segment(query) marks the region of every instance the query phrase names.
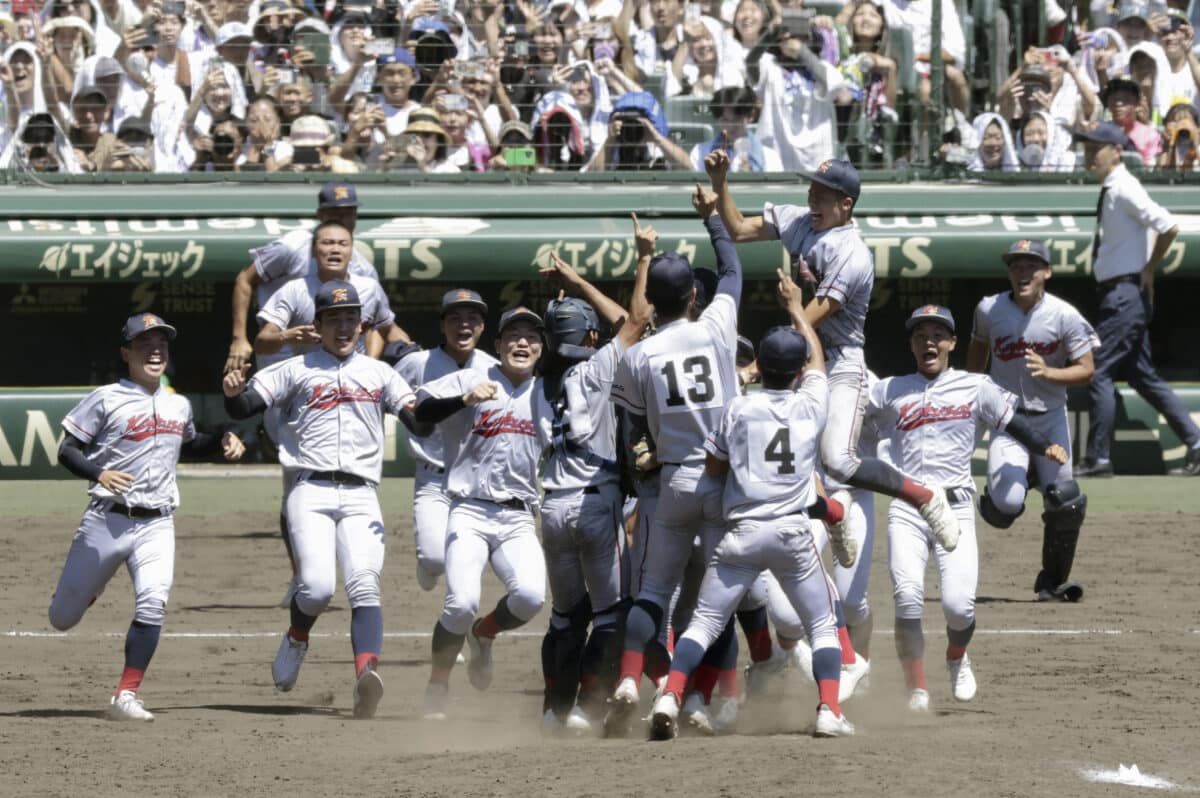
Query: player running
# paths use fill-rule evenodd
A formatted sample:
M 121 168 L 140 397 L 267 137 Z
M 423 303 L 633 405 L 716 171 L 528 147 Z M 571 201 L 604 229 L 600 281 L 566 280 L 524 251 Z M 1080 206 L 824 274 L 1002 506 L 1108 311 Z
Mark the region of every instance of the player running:
M 1067 412 L 1067 386 L 1090 384 L 1094 371 L 1093 351 L 1101 345 L 1093 328 L 1071 304 L 1045 291 L 1046 281 L 1052 277 L 1048 248 L 1043 241 L 1018 240 L 1005 255 L 1011 291 L 983 298 L 976 308 L 967 361 L 968 371 L 989 373 L 995 382 L 1019 398 L 1015 412 L 1068 453 L 1066 465 L 1036 455 L 1032 457 L 1037 486 L 1043 492 L 1043 522 L 1042 567 L 1032 588 L 1041 602 L 1056 599 L 1079 601 L 1084 587 L 1069 579 L 1080 530 L 1086 513 L 1087 499 L 1073 478 L 1071 467 L 1071 444 Z M 1006 529 L 1023 513 L 1029 485 L 1030 452 L 1005 433 L 994 434 L 989 447 L 987 488 L 979 501 L 980 516 L 994 527 Z
M 176 329 L 152 313 L 131 315 L 123 327 L 120 354 L 128 369 L 128 378 L 93 390 L 62 419 L 64 434 L 57 460 L 75 476 L 88 480 L 90 501 L 73 540 L 48 610 L 51 625 L 62 632 L 75 626 L 123 563 L 129 571 L 135 599 L 134 616 L 126 635 L 124 668 L 107 716 L 113 720 L 150 721 L 155 719 L 136 694 L 157 647 L 173 577 L 175 543 L 173 514 L 179 504 L 176 470 L 181 450 L 202 456 L 220 446 L 227 460 L 239 460 L 245 450 L 239 437 L 228 431 L 220 438 L 195 431 L 190 401 L 160 385 L 169 362 L 169 342 L 176 338 Z
M 928 524 L 904 501 L 891 502 L 888 520 L 889 563 L 895 600 L 895 642 L 909 692 L 909 709 L 928 712 L 929 700 L 924 671 L 924 640 L 920 624 L 924 605 L 924 576 L 931 549 L 936 560 L 948 638 L 946 657 L 953 697 L 960 702 L 974 699 L 976 682 L 966 650 L 975 629 L 975 600 L 979 569 L 974 510 L 974 484 L 969 467 L 980 427 L 1006 433 L 1026 448 L 1058 463 L 1068 463 L 1066 451 L 1033 427 L 1025 417 L 1014 413 L 1013 398 L 987 376 L 950 369 L 948 359 L 956 344 L 954 317 L 947 308 L 929 304 L 915 310 L 905 324 L 918 372 L 881 380 L 872 389 L 867 414 L 888 439 L 891 460 L 910 477 L 944 487 L 963 531 L 958 546 L 950 552 L 934 538 Z
M 385 554 L 384 527 L 376 492 L 382 469 L 385 412 L 399 416 L 412 407 L 413 391 L 392 368 L 357 351 L 362 323 L 362 303 L 355 288 L 350 282 L 332 281 L 322 284 L 315 298 L 314 332 L 321 337 L 322 348 L 275 365 L 259 373 L 247 384 L 244 377 L 249 364 L 228 373 L 223 382 L 226 413 L 239 420 L 277 405 L 286 409 L 289 445 L 280 450 L 281 463 L 294 486 L 287 499 L 286 512 L 296 558 L 298 587 L 290 605 L 291 622 L 271 667 L 275 687 L 284 693 L 294 688 L 309 646 L 309 633 L 335 593 L 338 561 L 351 610 L 351 638 L 356 673 L 352 709 L 356 718 L 373 718 L 383 693 L 383 681 L 377 672 L 384 634 L 379 581 Z

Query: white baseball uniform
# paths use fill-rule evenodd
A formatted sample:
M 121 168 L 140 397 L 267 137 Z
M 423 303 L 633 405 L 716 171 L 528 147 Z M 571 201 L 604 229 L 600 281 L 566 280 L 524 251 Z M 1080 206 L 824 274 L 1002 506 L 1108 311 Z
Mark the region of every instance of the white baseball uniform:
M 1030 375 L 1025 359 L 1027 349 L 1041 355 L 1049 367 L 1061 368 L 1101 345 L 1091 324 L 1070 303 L 1048 293 L 1027 314 L 1014 302 L 1010 291 L 981 299 L 975 310 L 972 338 L 988 346 L 990 357 L 989 374 L 998 385 L 1016 395 L 1018 400 L 1016 412 L 1024 416 L 1031 426 L 1053 443 L 1062 446 L 1068 453 L 1067 464 L 1060 465 L 1041 455 L 1031 456 L 1040 487 L 1072 480 L 1071 442 L 1067 414 L 1067 389 Z M 1027 449 L 1006 433 L 998 432 L 992 435 L 988 456 L 988 494 L 996 508 L 1007 514 L 1017 514 L 1023 508 L 1028 488 L 1028 473 L 1031 455 Z
M 287 498 L 286 511 L 297 567 L 297 606 L 305 615 L 318 616 L 330 602 L 336 585 L 336 563 L 341 561 L 344 586 L 351 607 L 380 606 L 379 580 L 384 558 L 384 527 L 375 489 L 381 477 L 384 439 L 383 413 L 398 414 L 414 395 L 407 383 L 388 365 L 356 352 L 342 360 L 322 349 L 274 365 L 256 374 L 246 389 L 255 391 L 269 406 L 283 407 L 287 429 L 279 456 L 286 473 L 294 475 L 295 486 Z
M 431 590 L 437 579 L 445 570 L 445 546 L 446 528 L 450 507 L 450 500 L 445 491 L 445 464 L 443 434 L 440 428 L 435 428 L 428 436 L 408 435 L 408 442 L 416 467 L 414 486 L 413 520 L 419 584 Z M 486 352 L 475 349 L 461 367 L 441 346 L 406 356 L 395 365 L 396 371 L 415 389 L 462 369 L 485 373 L 498 361 Z
M 132 381 L 124 380 L 95 389 L 68 413 L 62 423 L 63 430 L 85 444 L 86 457 L 104 470 L 121 471 L 133 475 L 133 486 L 124 494 L 113 494 L 96 481 L 89 484 L 88 493 L 92 497 L 72 543 L 49 608 L 50 624 L 63 631 L 76 625 L 122 563 L 128 568 L 135 594 L 135 622 L 161 626 L 173 578 L 174 541 L 173 512 L 180 502 L 175 476 L 181 445 L 196 436 L 191 405 L 185 397 L 160 387 L 151 393 Z M 110 511 L 114 504 L 159 514 L 135 518 Z
M 864 327 L 874 280 L 874 266 L 872 254 L 853 223 L 819 232 L 813 231 L 810 211 L 805 207 L 765 203 L 763 214 L 764 226 L 771 238 L 779 239 L 794 260 L 802 260 L 819 282 L 815 297 L 824 297 L 839 302 L 839 310 L 821 322 L 816 330 L 824 351 L 830 391 L 829 413 L 821 442 L 821 460 L 832 476 L 843 481 L 858 467 L 857 446 L 869 390 L 867 372 L 863 355 Z
M 978 555 L 973 498 L 975 485 L 969 470 L 977 436 L 983 429 L 1002 430 L 1013 417 L 1014 397 L 999 387 L 987 376 L 948 369 L 931 380 L 918 373 L 881 380 L 872 388 L 868 413 L 874 420 L 881 435 L 888 437 L 891 461 L 906 475 L 927 485 L 945 489 L 961 528 L 958 546 L 949 553 L 934 541 L 931 530 L 914 507 L 901 500 L 893 500 L 888 513 L 889 565 L 893 583 L 897 619 L 921 619 L 924 600 L 924 576 L 930 550 L 934 551 L 939 571 L 943 611 L 950 629 L 963 630 L 974 624 L 974 608 L 978 577 Z
M 612 389 L 612 399 L 632 414 L 645 417 L 660 462 L 659 495 L 650 528 L 638 577 L 641 587 L 637 598 L 647 600 L 665 609 L 682 576 L 697 533 L 706 556 L 712 551 L 724 531 L 720 509 L 721 483 L 704 472 L 704 441 L 719 421 L 727 403 L 739 393 L 736 372 L 737 306 L 730 295 L 718 292 L 695 323 L 682 319 L 660 326 L 656 334 L 633 345 L 619 363 Z
M 298 326 L 312 324 L 315 317 L 315 297 L 322 284 L 315 267 L 300 279 L 292 280 L 277 290 L 257 314 L 257 320 L 262 324 L 271 323 L 283 330 Z M 345 279 L 356 289 L 362 305 L 362 320 L 373 329 L 386 328 L 394 323 L 395 317 L 382 286 L 376 279 L 348 273 Z M 321 343 L 291 345 L 290 350 L 293 356 L 321 349 Z M 357 344 L 358 351 L 365 352 L 365 335 L 359 337 Z
M 546 566 L 533 523 L 541 502 L 537 468 L 552 439 L 552 410 L 545 397 L 541 379 L 531 378 L 514 387 L 497 365 L 484 372 L 460 370 L 419 388 L 418 399 L 460 397 L 487 380 L 500 386 L 496 398 L 455 412 L 440 423 L 445 448 L 446 490 L 452 501 L 447 525 L 445 559 L 447 594 L 439 623 L 452 634 L 467 634 L 479 610 L 482 571 L 488 561 L 507 589 L 509 610 L 521 621 L 529 621 L 545 603 Z

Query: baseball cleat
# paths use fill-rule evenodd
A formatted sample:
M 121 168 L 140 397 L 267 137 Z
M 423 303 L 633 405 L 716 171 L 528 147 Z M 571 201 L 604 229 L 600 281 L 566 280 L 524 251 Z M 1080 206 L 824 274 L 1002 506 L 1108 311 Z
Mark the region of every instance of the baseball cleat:
M 821 704 L 818 709 L 816 724 L 813 735 L 817 738 L 827 738 L 851 736 L 855 734 L 855 727 L 842 715 L 836 715 L 828 705 Z
M 704 702 L 703 697 L 697 692 L 692 692 L 685 700 L 681 712 L 685 727 L 690 733 L 705 736 L 711 736 L 715 734 L 713 719 L 709 707 Z
M 543 714 L 541 721 L 541 735 L 549 737 L 557 736 L 563 731 L 564 723 L 557 716 L 552 709 L 546 709 Z
M 678 719 L 680 711 L 677 697 L 672 693 L 664 693 L 655 703 L 653 708 L 650 725 L 650 739 L 663 741 L 674 739 L 678 733 Z
M 1069 602 L 1078 602 L 1083 596 L 1084 591 L 1082 585 L 1076 582 L 1065 582 L 1054 589 L 1052 592 L 1053 597 Z
M 357 719 L 368 719 L 373 718 L 384 691 L 382 679 L 373 668 L 367 667 L 356 681 L 353 693 L 353 716 Z
M 958 701 L 963 702 L 971 701 L 975 697 L 977 686 L 968 655 L 964 653 L 961 659 L 955 660 L 947 660 L 947 666 L 949 673 L 953 697 Z
M 579 705 L 575 705 L 571 710 L 564 724 L 567 731 L 579 736 L 593 733 L 593 723 L 586 711 L 582 709 Z
M 492 647 L 494 642 L 493 638 L 480 637 L 476 633 L 477 620 L 472 625 L 467 634 L 466 639 L 470 649 L 470 658 L 468 664 L 468 677 L 472 686 L 479 690 L 486 690 L 490 687 L 493 677 L 493 670 Z
M 428 592 L 433 590 L 438 585 L 438 575 L 430 573 L 418 560 L 416 567 L 416 576 L 419 587 L 424 591 Z
M 839 704 L 848 700 L 854 695 L 860 683 L 870 673 L 870 662 L 856 652 L 854 663 L 842 665 L 840 674 L 839 687 Z
M 290 691 L 295 685 L 308 649 L 308 642 L 295 640 L 285 633 L 276 656 L 272 664 L 272 676 L 276 689 L 282 692 Z
M 928 713 L 930 709 L 929 694 L 925 689 L 917 688 L 910 691 L 909 696 L 908 707 L 910 711 L 924 713 Z
M 744 676 L 747 698 L 754 699 L 764 696 L 767 692 L 771 679 L 781 673 L 787 666 L 789 662 L 789 653 L 773 643 L 771 655 L 768 659 L 758 662 L 753 662 L 746 666 Z
M 625 676 L 617 685 L 610 703 L 610 708 L 604 720 L 604 732 L 606 737 L 621 737 L 629 734 L 632 719 L 637 710 L 640 699 L 637 682 L 631 677 Z
M 719 702 L 718 708 L 712 714 L 712 720 L 715 733 L 720 734 L 733 734 L 736 730 L 739 708 L 739 702 L 737 696 L 724 696 L 714 699 L 714 703 Z
M 110 700 L 110 706 L 108 712 L 109 719 L 116 721 L 134 721 L 149 722 L 154 720 L 154 715 L 145 709 L 143 702 L 139 699 L 133 691 L 127 690 L 122 690 Z
M 457 654 L 455 664 L 458 665 L 463 665 L 467 664 L 467 659 L 461 651 Z
M 423 707 L 423 719 L 429 721 L 441 721 L 446 719 L 447 715 L 446 711 L 448 703 L 448 685 L 444 683 L 429 682 L 426 688 Z
M 944 490 L 937 488 L 932 488 L 932 498 L 919 508 L 919 512 L 931 529 L 935 539 L 947 553 L 957 548 L 960 531 L 958 520 L 949 504 Z
M 815 684 L 815 679 L 812 668 L 813 663 L 811 645 L 805 640 L 798 640 L 795 645 L 789 652 L 789 663 L 801 676 L 808 683 Z
M 856 560 L 858 551 L 858 544 L 853 538 L 848 527 L 848 516 L 852 501 L 850 493 L 844 489 L 834 492 L 830 498 L 839 503 L 845 510 L 843 518 L 840 522 L 833 524 L 827 524 L 831 549 L 838 564 L 845 568 L 850 568 Z

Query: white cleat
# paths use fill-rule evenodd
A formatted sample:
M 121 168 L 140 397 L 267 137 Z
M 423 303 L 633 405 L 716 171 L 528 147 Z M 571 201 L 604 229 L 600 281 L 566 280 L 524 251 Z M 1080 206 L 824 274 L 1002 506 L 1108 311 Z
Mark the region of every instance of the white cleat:
M 812 648 L 806 640 L 799 640 L 793 648 L 788 652 L 790 666 L 797 670 L 804 680 L 809 683 L 815 684 L 813 673 Z
M 830 545 L 837 563 L 844 568 L 850 568 L 856 560 L 858 552 L 858 545 L 852 536 L 848 526 L 849 511 L 852 501 L 850 493 L 845 490 L 837 490 L 830 498 L 838 502 L 846 510 L 842 520 L 835 524 L 827 524 Z
M 108 714 L 109 719 L 116 721 L 131 721 L 150 722 L 154 720 L 154 715 L 145 709 L 143 702 L 137 697 L 134 691 L 124 690 L 111 699 Z
M 575 705 L 571 710 L 564 724 L 566 730 L 571 733 L 577 736 L 589 735 L 593 733 L 594 729 L 592 721 L 588 714 L 579 705 Z
M 758 662 L 753 662 L 746 666 L 744 675 L 747 699 L 755 699 L 767 694 L 772 678 L 782 673 L 789 663 L 789 652 L 772 643 L 771 656 L 766 660 Z
M 860 683 L 870 673 L 870 662 L 855 651 L 855 661 L 851 664 L 842 664 L 839 683 L 839 704 L 846 701 L 853 697 Z
M 277 605 L 278 608 L 289 609 L 297 591 L 297 585 L 295 576 L 293 576 L 289 582 L 284 596 Z
M 851 736 L 855 734 L 855 727 L 842 715 L 836 715 L 828 705 L 821 704 L 818 709 L 816 724 L 813 737 L 822 738 L 827 738 Z
M 629 733 L 632 719 L 638 707 L 640 699 L 639 691 L 637 682 L 631 677 L 626 676 L 618 683 L 611 700 L 611 705 L 604 721 L 604 731 L 606 737 L 617 737 L 624 736 Z
M 725 697 L 719 697 L 713 701 L 717 706 L 716 711 L 712 713 L 712 720 L 715 732 L 719 734 L 733 734 L 736 730 L 739 708 L 739 702 L 736 697 L 729 696 Z
M 373 718 L 384 691 L 382 679 L 373 668 L 367 667 L 356 681 L 353 693 L 353 716 L 357 719 L 368 719 Z
M 458 665 L 463 665 L 467 664 L 467 659 L 461 651 L 457 654 L 455 664 Z
M 958 520 L 949 504 L 944 490 L 937 488 L 932 488 L 932 499 L 920 507 L 919 511 L 922 517 L 931 528 L 935 540 L 948 552 L 952 551 L 957 547 L 960 533 Z
M 928 713 L 930 709 L 929 693 L 924 689 L 917 688 L 910 691 L 909 696 L 908 707 L 910 711 L 920 713 Z
M 977 686 L 971 666 L 969 656 L 964 653 L 963 658 L 956 660 L 947 660 L 947 667 L 949 672 L 952 691 L 954 699 L 961 702 L 969 702 L 976 696 Z
M 447 718 L 448 692 L 448 684 L 431 682 L 427 684 L 424 700 L 423 711 L 423 719 L 429 721 L 443 721 Z
M 416 576 L 419 587 L 424 591 L 428 592 L 433 590 L 438 585 L 438 576 L 431 573 L 418 561 L 416 565 Z
M 479 690 L 486 690 L 490 687 L 493 677 L 492 638 L 480 637 L 476 634 L 474 622 L 466 635 L 466 639 L 471 653 L 468 665 L 468 677 L 472 686 Z
M 715 734 L 713 719 L 709 707 L 704 703 L 703 698 L 698 692 L 692 692 L 685 700 L 681 712 L 685 726 L 692 734 L 711 736 Z
M 541 721 L 541 732 L 543 736 L 550 737 L 555 737 L 561 734 L 565 725 L 557 716 L 552 709 L 546 709 L 543 714 Z
M 282 692 L 287 692 L 293 689 L 297 681 L 299 673 L 308 649 L 308 642 L 294 640 L 285 632 L 276 656 L 272 664 L 272 676 L 276 689 Z
M 678 734 L 678 720 L 680 709 L 676 696 L 672 693 L 665 693 L 655 701 L 652 712 L 650 724 L 650 736 L 652 740 L 670 740 L 676 738 Z

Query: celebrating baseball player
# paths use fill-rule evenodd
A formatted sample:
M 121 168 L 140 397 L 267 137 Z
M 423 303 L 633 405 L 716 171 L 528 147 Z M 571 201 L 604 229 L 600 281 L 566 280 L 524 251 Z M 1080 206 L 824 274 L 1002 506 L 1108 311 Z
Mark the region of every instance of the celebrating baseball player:
M 281 692 L 293 689 L 309 646 L 309 633 L 334 594 L 338 560 L 351 610 L 351 639 L 355 660 L 354 717 L 372 718 L 383 693 L 383 682 L 377 671 L 384 637 L 379 580 L 385 553 L 384 528 L 376 491 L 381 475 L 384 438 L 384 413 L 401 415 L 412 408 L 413 391 L 392 368 L 357 351 L 362 324 L 362 303 L 353 284 L 343 281 L 323 282 L 315 298 L 314 328 L 323 348 L 288 360 L 261 371 L 246 385 L 247 364 L 227 374 L 223 382 L 226 412 L 233 418 L 245 418 L 273 406 L 283 406 L 288 428 L 280 459 L 294 486 L 287 499 L 287 519 L 297 563 L 297 591 L 290 604 L 291 622 L 272 665 L 273 682 Z
M 970 702 L 976 694 L 976 682 L 966 650 L 975 629 L 975 599 L 978 577 L 978 553 L 974 521 L 974 483 L 969 470 L 979 428 L 1003 431 L 1029 450 L 1063 465 L 1067 462 L 1066 451 L 1033 427 L 1025 417 L 1014 413 L 1013 398 L 988 377 L 949 368 L 949 357 L 957 342 L 954 319 L 949 310 L 933 304 L 917 308 L 906 322 L 911 351 L 916 361 L 917 373 L 880 380 L 871 390 L 868 414 L 889 439 L 890 457 L 906 475 L 945 487 L 962 531 L 958 546 L 951 552 L 937 541 L 925 520 L 906 502 L 892 501 L 888 519 L 889 562 L 895 600 L 895 643 L 909 691 L 909 709 L 928 712 L 929 700 L 924 670 L 924 642 L 921 626 L 924 598 L 924 576 L 931 549 L 937 562 L 948 640 L 946 659 L 954 699 Z
M 662 465 L 659 477 L 659 494 L 641 562 L 632 565 L 640 571 L 640 590 L 627 617 L 619 680 L 605 728 L 611 734 L 625 733 L 639 700 L 639 685 L 647 645 L 659 635 L 671 600 L 692 551 L 693 540 L 698 534 L 704 554 L 709 555 L 724 532 L 720 508 L 722 484 L 704 471 L 704 440 L 716 425 L 727 404 L 739 392 L 736 373 L 737 311 L 742 289 L 742 272 L 738 257 L 716 207 L 716 196 L 697 185 L 692 203 L 703 220 L 717 257 L 719 280 L 714 297 L 696 322 L 687 317 L 696 294 L 693 272 L 686 258 L 674 252 L 660 255 L 651 260 L 645 297 L 655 306 L 658 332 L 630 347 L 620 362 L 611 395 L 636 429 L 647 431 L 656 445 L 656 458 Z
M 651 735 L 658 740 L 674 737 L 689 675 L 726 624 L 747 590 L 765 568 L 772 571 L 813 641 L 813 667 L 820 697 L 814 735 L 822 737 L 853 735 L 854 729 L 842 714 L 838 702 L 841 661 L 831 592 L 810 529 L 806 508 L 816 500 L 813 478 L 821 430 L 825 421 L 828 393 L 821 345 L 805 317 L 798 290 L 781 274 L 780 293 L 786 303 L 795 294 L 791 309 L 795 327 L 775 327 L 765 335 L 758 350 L 758 364 L 764 386 L 762 392 L 734 398 L 706 442 L 706 472 L 724 480 L 723 511 L 728 527 L 706 572 L 691 623 L 677 644 L 665 689 L 653 707 Z
M 442 298 L 440 314 L 444 344 L 434 349 L 404 353 L 394 366 L 407 383 L 417 389 L 426 384 L 463 369 L 484 374 L 499 361 L 476 347 L 484 330 L 488 307 L 479 294 L 472 290 L 461 288 L 447 291 Z M 450 500 L 445 491 L 446 445 L 440 430 L 435 426 L 426 436 L 410 435 L 408 440 L 416 465 L 413 507 L 417 581 L 422 590 L 431 591 L 445 570 L 445 542 Z
M 839 482 L 900 498 L 918 510 L 942 546 L 952 551 L 958 539 L 957 523 L 943 492 L 913 481 L 879 458 L 858 456 L 858 442 L 868 395 L 868 379 L 863 353 L 864 335 L 863 330 L 874 279 L 873 258 L 853 222 L 853 211 L 860 195 L 860 178 L 854 167 L 847 161 L 827 160 L 811 176 L 807 210 L 794 205 L 765 204 L 762 216 L 744 217 L 735 204 L 727 184 L 728 158 L 721 150 L 705 161 L 722 217 L 736 243 L 779 239 L 793 259 L 793 269 L 801 282 L 816 282 L 814 298 L 805 306 L 806 318 L 819 333 L 827 359 L 830 392 L 829 413 L 821 443 L 821 460 L 828 475 Z
M 479 691 L 489 688 L 493 673 L 492 646 L 498 633 L 525 625 L 541 608 L 545 599 L 546 566 L 533 523 L 539 507 L 538 466 L 551 441 L 553 413 L 534 368 L 542 354 L 544 324 L 539 316 L 523 306 L 502 314 L 495 344 L 500 363 L 483 373 L 462 369 L 419 388 L 416 422 L 440 425 L 446 448 L 446 490 L 451 499 L 445 548 L 446 594 L 443 610 L 433 632 L 431 677 L 426 689 L 425 718 L 436 721 L 446 717 L 449 676 L 465 640 L 470 645 L 469 681 Z M 482 571 L 489 561 L 507 592 L 487 616 L 476 618 L 480 603 Z
M 583 299 L 572 297 L 551 302 L 546 314 L 548 346 L 543 372 L 545 392 L 554 411 L 553 446 L 543 470 L 542 542 L 546 557 L 553 611 L 542 651 L 546 693 L 543 727 L 553 731 L 560 724 L 577 734 L 590 731 L 612 689 L 627 591 L 623 565 L 622 504 L 615 411 L 609 397 L 618 362 L 624 353 L 642 337 L 653 312 L 645 298 L 646 278 L 657 235 L 653 228 L 643 229 L 633 215 L 638 261 L 631 309 L 628 313 L 555 255 L 541 273 Z M 599 348 L 599 318 L 618 331 L 611 341 Z
M 220 446 L 227 460 L 238 460 L 245 451 L 241 441 L 230 432 L 220 438 L 195 431 L 190 401 L 159 384 L 169 362 L 169 344 L 176 336 L 176 329 L 152 313 L 131 315 L 123 327 L 120 354 L 128 369 L 128 378 L 93 390 L 65 416 L 58 459 L 73 475 L 88 480 L 90 501 L 73 540 L 49 608 L 49 622 L 58 630 L 68 630 L 77 624 L 122 564 L 126 565 L 132 581 L 135 600 L 134 617 L 126 635 L 124 668 L 108 711 L 113 720 L 148 721 L 155 719 L 136 694 L 157 647 L 173 577 L 175 539 L 173 514 L 180 502 L 175 473 L 182 448 L 193 454 L 204 454 Z
M 1069 579 L 1087 500 L 1071 473 L 1071 444 L 1067 414 L 1067 386 L 1088 384 L 1094 372 L 1093 351 L 1101 345 L 1094 329 L 1071 304 L 1045 291 L 1046 281 L 1052 277 L 1048 248 L 1043 241 L 1018 240 L 1005 255 L 1011 291 L 986 297 L 976 306 L 967 362 L 968 371 L 987 372 L 998 385 L 1018 397 L 1015 413 L 1068 453 L 1066 465 L 1034 454 L 1033 471 L 1043 495 L 1043 522 L 1042 567 L 1032 587 L 1041 602 L 1056 599 L 1077 601 L 1083 596 L 1083 586 Z M 994 527 L 1006 529 L 1024 512 L 1031 453 L 1006 433 L 994 433 L 989 447 L 987 488 L 979 501 L 980 516 Z

